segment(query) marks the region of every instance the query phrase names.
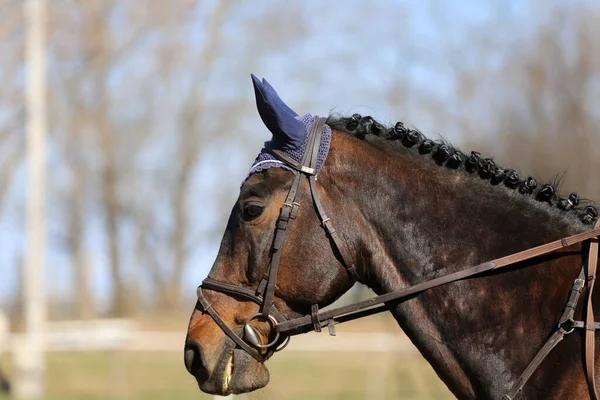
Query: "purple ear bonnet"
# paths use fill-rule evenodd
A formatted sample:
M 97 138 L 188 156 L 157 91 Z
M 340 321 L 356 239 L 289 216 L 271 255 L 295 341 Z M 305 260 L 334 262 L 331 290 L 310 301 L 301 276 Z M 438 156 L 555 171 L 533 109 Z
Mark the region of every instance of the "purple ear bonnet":
M 273 135 L 270 141 L 266 143 L 255 160 L 248 175 L 270 168 L 279 167 L 297 173 L 294 169 L 289 167 L 266 150 L 267 144 L 271 148 L 280 150 L 295 161 L 300 163 L 305 152 L 310 130 L 317 117 L 310 114 L 299 116 L 283 102 L 270 84 L 265 79 L 261 81 L 252 74 L 258 112 L 265 125 Z M 323 131 L 317 161 L 317 173 L 321 168 L 325 161 L 331 142 L 331 128 L 325 124 Z

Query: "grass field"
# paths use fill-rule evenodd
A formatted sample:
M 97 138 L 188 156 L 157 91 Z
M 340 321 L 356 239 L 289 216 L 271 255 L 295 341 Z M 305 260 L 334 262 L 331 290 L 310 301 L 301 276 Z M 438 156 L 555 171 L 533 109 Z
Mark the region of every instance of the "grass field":
M 335 399 L 362 400 L 386 399 L 415 400 L 445 400 L 454 398 L 444 386 L 428 364 L 417 354 L 407 356 L 392 352 L 382 353 L 350 352 L 321 353 L 292 351 L 291 348 L 276 354 L 267 364 L 272 379 L 266 388 L 247 396 L 240 396 L 239 400 L 298 400 L 302 399 L 327 400 Z M 166 399 L 185 400 L 192 399 L 205 400 L 214 398 L 200 392 L 194 379 L 186 371 L 183 362 L 183 351 L 177 352 L 94 352 L 48 353 L 47 376 L 47 400 L 151 400 Z M 394 320 L 388 315 L 380 315 L 338 326 L 338 333 L 341 337 L 346 332 L 386 332 L 401 335 L 401 331 Z M 161 330 L 185 333 L 188 314 L 169 313 L 165 315 L 154 315 L 136 320 L 139 330 Z M 0 355 L 0 367 L 10 375 L 10 360 L 8 354 Z M 0 395 L 0 400 L 7 400 Z
M 453 398 L 424 360 L 418 357 L 396 360 L 393 354 L 383 353 L 317 353 L 281 352 L 268 363 L 271 374 L 271 383 L 264 389 L 251 395 L 249 399 L 318 399 L 433 399 L 440 400 Z M 200 392 L 194 380 L 185 370 L 180 353 L 117 353 L 94 352 L 90 353 L 49 353 L 47 383 L 48 395 L 47 400 L 142 399 L 146 400 L 165 399 L 209 399 L 213 398 Z M 8 360 L 3 360 L 2 365 L 8 367 Z M 369 373 L 366 366 L 372 366 Z

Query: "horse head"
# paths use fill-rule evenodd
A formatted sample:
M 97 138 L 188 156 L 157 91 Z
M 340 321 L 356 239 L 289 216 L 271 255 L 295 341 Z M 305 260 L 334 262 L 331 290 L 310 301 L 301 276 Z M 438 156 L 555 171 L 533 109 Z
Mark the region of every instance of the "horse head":
M 208 288 L 203 289 L 203 296 L 222 321 L 242 339 L 257 348 L 258 357 L 254 357 L 242 349 L 218 326 L 202 304 L 198 303 L 191 317 L 186 343 L 185 361 L 189 372 L 194 375 L 203 391 L 216 394 L 241 393 L 265 386 L 270 378 L 262 358 L 268 357 L 269 349 L 259 347 L 275 340 L 274 345 L 281 345 L 285 338 L 275 338 L 274 325 L 282 320 L 308 314 L 313 304 L 321 307 L 330 304 L 352 286 L 354 280 L 348 273 L 338 252 L 333 250 L 322 224 L 313 208 L 308 181 L 304 181 L 298 187 L 297 196 L 294 200 L 294 221 L 286 235 L 286 242 L 294 245 L 282 245 L 273 300 L 277 316 L 247 320 L 261 311 L 260 301 L 252 302 L 237 293 L 226 293 Z M 242 185 L 239 196 L 232 209 L 216 260 L 209 274 L 210 279 L 243 288 L 260 295 L 262 290 L 258 288 L 263 277 L 267 276 L 273 256 L 274 237 L 284 204 L 296 177 L 301 173 L 274 156 L 275 151 L 299 162 L 307 150 L 308 133 L 316 118 L 309 115 L 299 116 L 284 103 L 267 81 L 252 76 L 259 114 L 272 135 L 252 166 L 250 174 Z M 340 226 L 352 227 L 349 205 L 342 205 L 337 198 L 339 193 L 334 190 L 320 193 L 321 202 L 333 214 L 338 216 L 347 215 L 347 220 L 339 220 Z M 324 125 L 314 172 L 321 171 L 330 145 L 331 130 Z M 319 185 L 324 184 L 329 179 L 323 174 L 319 174 Z M 352 230 L 348 228 L 348 243 L 353 243 Z M 247 321 L 250 328 L 243 330 Z

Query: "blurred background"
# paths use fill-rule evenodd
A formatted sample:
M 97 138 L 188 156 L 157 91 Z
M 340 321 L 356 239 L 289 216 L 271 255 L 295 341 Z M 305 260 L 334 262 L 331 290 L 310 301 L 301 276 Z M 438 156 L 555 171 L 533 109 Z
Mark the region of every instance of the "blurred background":
M 52 399 L 206 399 L 183 366 L 183 341 L 197 286 L 211 268 L 229 212 L 254 157 L 270 136 L 256 112 L 249 73 L 265 76 L 296 111 L 322 115 L 363 113 L 389 124 L 401 120 L 434 138 L 440 135 L 467 151 L 475 149 L 541 181 L 563 180 L 561 192 L 577 191 L 585 198 L 600 199 L 600 134 L 600 3 L 582 0 L 327 1 L 79 0 L 0 0 L 0 311 L 0 392 L 13 391 L 12 396 Z M 290 348 L 270 360 L 271 384 L 248 399 L 449 399 L 453 398 L 389 317 L 381 316 L 340 327 L 337 339 L 313 333 L 292 341 Z M 368 296 L 368 290 L 356 286 L 341 302 Z M 43 339 L 25 334 L 42 326 L 46 333 Z M 37 357 L 32 340 L 42 340 Z M 35 389 L 18 386 L 21 377 Z M 44 384 L 35 390 L 37 376 Z

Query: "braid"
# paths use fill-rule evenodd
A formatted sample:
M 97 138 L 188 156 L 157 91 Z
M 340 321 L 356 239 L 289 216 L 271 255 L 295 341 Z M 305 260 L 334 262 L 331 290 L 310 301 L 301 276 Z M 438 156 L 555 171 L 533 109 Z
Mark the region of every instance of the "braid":
M 481 154 L 479 152 L 473 151 L 472 150 L 471 154 L 465 163 L 465 168 L 468 172 L 472 173 L 476 171 L 479 165 L 480 158 Z
M 490 179 L 496 169 L 496 166 L 493 160 L 489 158 L 485 158 L 487 159 L 480 159 L 479 162 L 479 174 L 482 179 Z
M 582 210 L 577 208 L 580 203 L 580 197 L 575 191 L 566 198 L 557 196 L 557 190 L 554 184 L 545 184 L 536 192 L 538 185 L 537 181 L 532 175 L 521 181 L 518 173 L 513 169 L 505 169 L 496 165 L 492 158 L 482 158 L 481 153 L 473 151 L 468 156 L 444 142 L 436 142 L 425 137 L 420 131 L 407 128 L 403 122 L 397 122 L 393 127 L 388 128 L 376 121 L 370 116 L 363 116 L 354 113 L 352 117 L 328 120 L 328 124 L 336 129 L 345 129 L 359 139 L 363 139 L 368 135 L 374 135 L 387 140 L 399 142 L 408 149 L 415 148 L 419 155 L 430 155 L 435 163 L 440 166 L 444 165 L 451 169 L 463 169 L 470 174 L 477 174 L 482 179 L 487 180 L 493 185 L 499 185 L 503 183 L 507 188 L 515 190 L 528 197 L 535 194 L 534 198 L 538 201 L 546 203 L 552 206 L 556 204 L 557 208 L 563 211 L 577 211 L 580 219 L 584 224 L 592 224 L 598 219 L 599 213 L 596 207 L 589 205 Z
M 593 224 L 594 222 L 598 217 L 598 213 L 597 209 L 593 206 L 590 205 L 585 207 L 580 217 L 582 221 L 586 224 Z
M 454 152 L 450 157 L 447 163 L 446 162 L 446 166 L 450 168 L 455 169 L 459 168 L 463 161 L 464 157 L 463 153 L 462 152 L 458 150 L 454 150 Z
M 533 192 L 537 187 L 537 182 L 535 178 L 530 176 L 524 181 L 523 181 L 519 187 L 519 192 L 526 195 L 531 195 Z
M 406 131 L 401 140 L 403 145 L 409 148 L 413 147 L 413 146 L 421 141 L 423 136 L 422 135 L 419 131 L 415 130 L 406 130 Z
M 511 189 L 515 189 L 519 186 L 521 181 L 520 181 L 518 173 L 514 170 L 513 169 L 509 169 L 507 170 L 506 171 L 506 176 L 504 181 L 506 186 Z
M 506 175 L 506 171 L 503 169 L 499 167 L 497 167 L 490 181 L 492 185 L 498 185 L 504 181 Z
M 550 184 L 545 184 L 536 195 L 536 200 L 543 202 L 547 202 L 552 205 L 552 200 L 553 200 L 556 194 L 556 190 L 554 186 Z
M 422 154 L 428 154 L 432 151 L 434 146 L 434 142 L 433 141 L 429 139 L 426 139 L 422 141 L 420 146 L 419 149 L 419 153 Z
M 439 166 L 440 165 L 447 161 L 451 154 L 450 153 L 450 149 L 448 145 L 444 144 L 440 144 L 435 150 L 433 153 L 433 157 L 436 162 Z

